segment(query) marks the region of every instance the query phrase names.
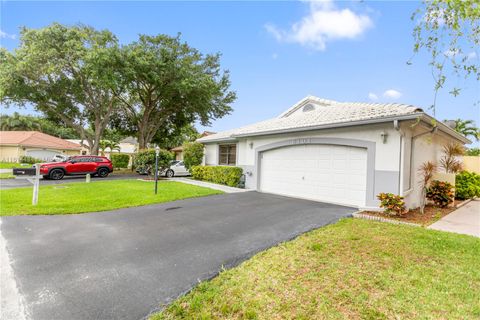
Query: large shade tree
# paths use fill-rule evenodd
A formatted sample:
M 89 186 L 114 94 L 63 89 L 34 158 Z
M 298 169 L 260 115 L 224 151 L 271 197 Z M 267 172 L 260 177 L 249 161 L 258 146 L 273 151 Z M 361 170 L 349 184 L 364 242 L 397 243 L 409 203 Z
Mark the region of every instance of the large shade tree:
M 118 91 L 113 89 L 116 83 L 115 78 L 114 66 L 111 62 L 112 57 L 117 49 L 117 40 L 111 32 L 105 30 L 99 31 L 87 26 L 80 25 L 69 27 L 56 23 L 41 29 L 22 28 L 19 47 L 12 53 L 4 49 L 0 49 L 0 99 L 7 105 L 30 105 L 50 118 L 58 118 L 67 126 L 71 127 L 77 132 L 81 139 L 87 142 L 92 154 L 98 154 L 99 142 L 112 114 L 118 106 L 118 99 L 114 96 Z
M 159 132 L 173 132 L 190 124 L 197 121 L 203 125 L 209 125 L 212 120 L 223 116 L 232 111 L 230 104 L 235 100 L 235 93 L 229 90 L 230 84 L 228 71 L 222 71 L 220 67 L 220 54 L 205 55 L 180 40 L 180 36 L 172 37 L 165 35 L 150 36 L 141 35 L 137 41 L 122 47 L 117 56 L 116 64 L 122 81 L 116 88 L 121 88 L 118 93 L 124 109 L 125 121 L 132 131 L 136 131 L 140 149 L 144 149 Z

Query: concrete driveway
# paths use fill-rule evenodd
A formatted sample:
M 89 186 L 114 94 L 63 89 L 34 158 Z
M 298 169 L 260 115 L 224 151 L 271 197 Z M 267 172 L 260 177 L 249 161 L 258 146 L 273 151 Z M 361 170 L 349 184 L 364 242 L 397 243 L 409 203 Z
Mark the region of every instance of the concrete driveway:
M 200 281 L 213 277 L 224 267 L 228 268 L 236 265 L 258 252 L 279 243 L 293 238 L 300 234 L 336 221 L 355 211 L 351 208 L 254 192 L 219 195 L 155 205 L 106 212 L 75 215 L 2 217 L 0 229 L 9 254 L 9 261 L 3 261 L 2 271 L 11 267 L 13 276 L 1 282 L 14 287 L 10 296 L 2 299 L 2 303 L 18 302 L 19 309 L 29 319 L 142 319 L 190 289 Z

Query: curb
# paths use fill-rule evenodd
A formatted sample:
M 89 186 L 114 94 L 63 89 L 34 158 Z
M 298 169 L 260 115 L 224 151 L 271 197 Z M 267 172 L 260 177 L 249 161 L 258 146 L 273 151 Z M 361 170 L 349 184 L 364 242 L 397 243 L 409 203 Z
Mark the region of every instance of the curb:
M 412 226 L 417 227 L 421 227 L 423 226 L 418 224 L 407 222 L 399 221 L 385 218 L 381 217 L 372 216 L 359 213 L 361 211 L 357 211 L 359 212 L 352 213 L 351 217 L 359 219 L 370 220 L 395 224 Z
M 475 199 L 467 199 L 455 206 L 455 210 L 460 208 L 467 204 L 473 200 Z

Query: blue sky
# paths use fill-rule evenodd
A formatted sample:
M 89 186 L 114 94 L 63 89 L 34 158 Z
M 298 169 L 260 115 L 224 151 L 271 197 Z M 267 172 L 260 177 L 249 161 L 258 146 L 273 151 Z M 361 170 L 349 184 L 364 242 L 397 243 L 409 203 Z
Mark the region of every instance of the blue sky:
M 84 23 L 99 29 L 107 28 L 114 32 L 123 44 L 136 39 L 138 34 L 174 34 L 181 32 L 184 40 L 205 53 L 222 52 L 222 67 L 231 71 L 232 88 L 239 95 L 232 114 L 213 122 L 210 128 L 198 128 L 218 131 L 232 128 L 274 117 L 305 96 L 311 94 L 324 98 L 342 101 L 372 101 L 408 103 L 427 109 L 433 102 L 433 82 L 427 54 L 419 54 L 413 60 L 413 65 L 409 66 L 405 63 L 412 55 L 413 40 L 411 15 L 420 3 L 408 1 L 311 3 L 304 1 L 224 2 L 59 2 L 23 2 L 1 1 L 0 41 L 3 47 L 12 50 L 18 45 L 18 30 L 21 26 L 39 28 L 54 22 L 67 24 Z M 448 85 L 463 87 L 462 94 L 454 99 L 445 89 L 438 97 L 436 117 L 441 120 L 455 118 L 473 119 L 480 125 L 479 106 L 473 104 L 480 99 L 480 87 L 477 81 L 452 78 Z

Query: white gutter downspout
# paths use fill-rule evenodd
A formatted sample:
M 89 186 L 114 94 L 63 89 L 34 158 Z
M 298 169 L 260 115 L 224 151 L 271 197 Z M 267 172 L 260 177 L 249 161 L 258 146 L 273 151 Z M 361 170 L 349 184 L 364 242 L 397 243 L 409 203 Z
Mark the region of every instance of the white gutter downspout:
M 399 173 L 398 190 L 399 194 L 403 196 L 403 175 L 404 161 L 403 157 L 404 141 L 405 134 L 401 129 L 399 125 L 399 122 L 396 118 L 393 123 L 394 128 L 400 135 L 400 141 L 399 162 Z

